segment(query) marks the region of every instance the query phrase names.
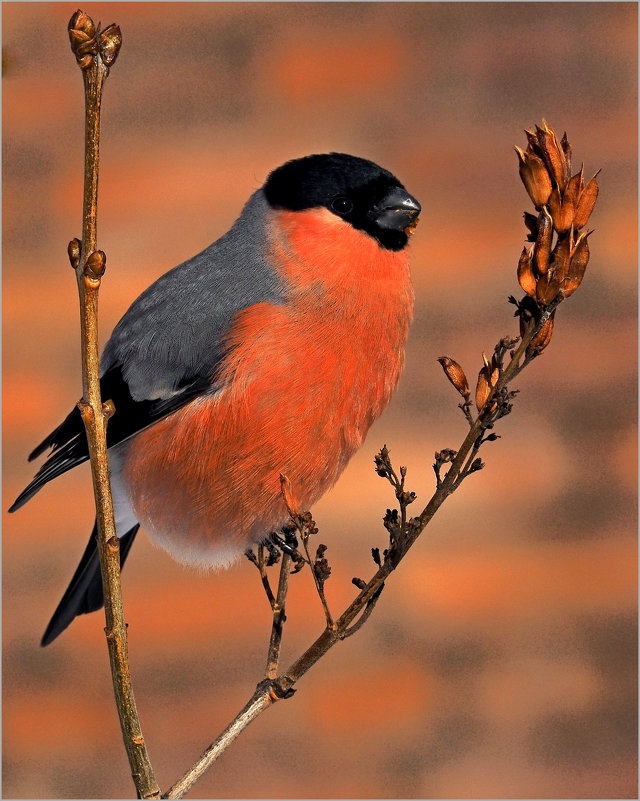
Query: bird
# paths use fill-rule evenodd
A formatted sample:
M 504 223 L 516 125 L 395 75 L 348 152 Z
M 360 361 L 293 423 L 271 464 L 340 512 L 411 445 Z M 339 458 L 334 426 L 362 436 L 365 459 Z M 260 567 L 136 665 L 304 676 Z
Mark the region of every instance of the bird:
M 162 275 L 133 302 L 115 327 L 99 361 L 102 400 L 112 399 L 116 410 L 107 427 L 108 461 L 122 567 L 140 527 L 178 562 L 203 568 L 225 568 L 253 546 L 291 522 L 281 492 L 280 474 L 288 476 L 300 508 L 308 509 L 332 487 L 389 401 L 401 374 L 414 301 L 409 265 L 410 241 L 422 207 L 393 174 L 365 158 L 334 152 L 294 158 L 270 172 L 264 184 L 252 194 L 232 227 L 203 251 Z M 30 453 L 29 462 L 49 451 L 45 462 L 8 511 L 15 512 L 50 481 L 88 459 L 88 445 L 78 406 Z M 95 524 L 82 558 L 40 642 L 47 646 L 79 615 L 100 609 L 104 605 Z

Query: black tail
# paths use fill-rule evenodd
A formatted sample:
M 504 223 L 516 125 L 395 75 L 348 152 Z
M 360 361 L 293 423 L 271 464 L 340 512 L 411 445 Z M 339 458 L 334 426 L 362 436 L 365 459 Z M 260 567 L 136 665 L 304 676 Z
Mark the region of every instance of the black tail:
M 94 523 L 94 527 L 85 551 L 69 585 L 43 635 L 40 645 L 45 646 L 52 642 L 72 621 L 78 615 L 98 610 L 104 605 L 102 581 L 97 545 L 97 527 Z M 139 527 L 137 524 L 120 538 L 120 565 L 123 566 Z

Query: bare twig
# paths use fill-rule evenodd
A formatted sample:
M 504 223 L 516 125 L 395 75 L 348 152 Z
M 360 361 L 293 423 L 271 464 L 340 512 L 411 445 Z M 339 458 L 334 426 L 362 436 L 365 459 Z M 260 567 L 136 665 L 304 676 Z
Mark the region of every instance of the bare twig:
M 160 793 L 148 756 L 135 704 L 128 663 L 127 635 L 121 599 L 119 542 L 116 534 L 109 478 L 106 438 L 107 419 L 115 412 L 112 401 L 102 403 L 100 389 L 98 339 L 98 298 L 102 275 L 106 265 L 106 256 L 97 249 L 97 211 L 100 121 L 102 90 L 110 68 L 118 54 L 121 42 L 120 29 L 114 24 L 101 31 L 83 11 L 77 11 L 71 19 L 68 28 L 72 48 L 84 77 L 86 122 L 83 220 L 82 241 L 72 240 L 69 246 L 69 256 L 77 276 L 81 313 L 82 367 L 83 398 L 78 404 L 87 433 L 97 517 L 98 542 L 105 607 L 106 633 L 114 689 L 124 742 L 138 796 L 142 798 L 158 798 Z
M 285 607 L 292 556 L 285 552 L 282 556 L 277 594 L 272 604 L 273 616 L 272 627 L 267 659 L 266 678 L 272 680 L 277 676 L 281 643 L 282 641 L 283 627 L 286 620 Z

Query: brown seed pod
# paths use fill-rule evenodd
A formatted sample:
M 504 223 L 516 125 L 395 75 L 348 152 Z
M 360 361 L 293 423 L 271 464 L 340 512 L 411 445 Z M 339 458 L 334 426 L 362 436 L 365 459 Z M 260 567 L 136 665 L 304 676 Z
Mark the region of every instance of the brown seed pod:
M 597 179 L 598 171 L 584 187 L 581 192 L 576 207 L 576 211 L 574 219 L 574 226 L 577 230 L 585 226 L 588 221 L 595 205 L 599 190 Z
M 516 151 L 520 160 L 519 167 L 519 173 L 525 187 L 532 201 L 537 208 L 541 208 L 548 200 L 552 188 L 551 179 L 543 161 L 535 154 L 524 151 L 516 146 Z
M 518 264 L 517 275 L 519 283 L 524 292 L 531 297 L 535 297 L 536 289 L 536 280 L 533 269 L 532 260 L 532 251 L 528 251 L 526 247 L 524 247 Z
M 562 284 L 562 290 L 565 297 L 569 297 L 579 286 L 583 279 L 590 256 L 588 242 L 588 237 L 591 232 L 580 234 L 573 251 L 571 257 L 567 275 Z
M 548 269 L 553 231 L 553 226 L 551 217 L 545 206 L 543 207 L 538 217 L 538 234 L 534 249 L 534 266 L 539 275 L 545 275 Z
M 449 381 L 463 397 L 468 397 L 469 393 L 469 385 L 465 373 L 459 364 L 454 360 L 447 356 L 441 357 L 437 360 L 441 365 Z
M 555 310 L 553 313 L 540 330 L 533 338 L 527 350 L 529 352 L 534 352 L 539 355 L 547 347 L 550 342 L 553 333 Z
M 499 376 L 499 368 L 496 359 L 495 352 L 490 362 L 485 353 L 483 352 L 482 356 L 484 365 L 479 372 L 475 397 L 476 406 L 479 412 L 484 408 L 490 393 L 497 383 Z
M 554 299 L 560 290 L 561 282 L 556 276 L 552 270 L 539 278 L 536 289 L 536 295 L 539 302 L 545 305 L 549 305 Z
M 478 375 L 475 397 L 475 401 L 478 412 L 482 411 L 485 405 L 491 390 L 488 378 L 488 372 L 484 366 L 480 371 Z
M 562 193 L 568 181 L 568 175 L 567 164 L 564 152 L 557 140 L 555 132 L 543 119 L 543 128 L 536 126 L 536 133 L 540 147 L 544 156 L 544 160 L 548 167 L 552 178 Z

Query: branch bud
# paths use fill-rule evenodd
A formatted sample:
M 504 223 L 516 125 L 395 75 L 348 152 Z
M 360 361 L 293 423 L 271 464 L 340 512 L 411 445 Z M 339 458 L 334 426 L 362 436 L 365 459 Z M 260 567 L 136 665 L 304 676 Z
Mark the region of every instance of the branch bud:
M 105 271 L 106 267 L 106 256 L 104 252 L 100 250 L 97 250 L 90 254 L 84 266 L 84 275 L 94 280 L 101 278 Z
M 71 48 L 81 69 L 86 69 L 91 66 L 94 58 L 98 51 L 98 43 L 96 37 L 96 28 L 92 20 L 84 11 L 78 10 L 71 18 L 68 24 L 68 30 Z
M 80 260 L 81 243 L 79 239 L 75 238 L 69 242 L 68 249 L 68 254 L 71 266 L 74 270 L 78 267 Z
M 101 32 L 99 39 L 99 46 L 101 57 L 105 65 L 109 67 L 114 63 L 118 55 L 122 42 L 122 37 L 120 29 L 118 25 L 112 23 Z

